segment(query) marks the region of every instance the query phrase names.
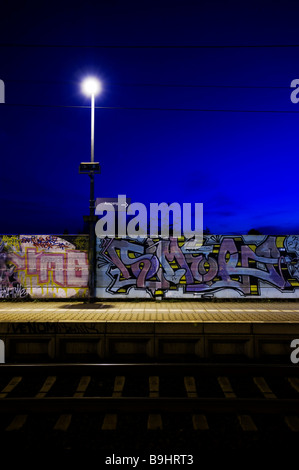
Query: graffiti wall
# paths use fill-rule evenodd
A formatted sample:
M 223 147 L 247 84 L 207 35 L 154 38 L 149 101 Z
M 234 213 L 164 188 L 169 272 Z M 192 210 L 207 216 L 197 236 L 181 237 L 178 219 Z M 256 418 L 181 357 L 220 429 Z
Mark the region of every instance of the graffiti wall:
M 97 283 L 96 296 L 102 298 L 153 298 L 157 297 L 170 298 L 260 298 L 299 298 L 299 235 L 279 236 L 246 235 L 239 236 L 206 235 L 202 246 L 196 250 L 188 250 L 185 238 L 153 239 L 97 239 Z
M 250 235 L 236 236 L 206 235 L 202 246 L 195 250 L 189 250 L 185 238 L 153 239 L 123 239 L 115 238 L 97 239 L 96 268 L 96 297 L 101 298 L 179 298 L 183 299 L 210 298 L 299 298 L 299 235 L 273 236 Z M 88 296 L 88 236 L 20 235 L 0 235 L 0 299 L 25 298 L 83 298 Z
M 70 236 L 62 237 L 51 235 L 0 235 L 0 299 L 25 298 L 29 296 L 33 298 L 49 298 L 84 297 L 88 295 L 88 236 Z

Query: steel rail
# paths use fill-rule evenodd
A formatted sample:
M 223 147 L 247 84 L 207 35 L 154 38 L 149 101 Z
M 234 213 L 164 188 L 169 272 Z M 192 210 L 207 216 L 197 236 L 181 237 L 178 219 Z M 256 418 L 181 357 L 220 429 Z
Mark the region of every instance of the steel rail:
M 128 376 L 137 376 L 135 375 L 146 376 L 155 373 L 155 375 L 163 375 L 194 374 L 203 376 L 228 375 L 236 375 L 240 377 L 255 375 L 262 375 L 282 377 L 287 376 L 299 376 L 299 365 L 270 364 L 214 363 L 139 363 L 133 364 L 111 363 L 92 363 L 76 364 L 62 363 L 60 364 L 44 363 L 42 364 L 0 364 L 0 375 L 13 374 L 18 374 L 33 375 L 42 373 L 49 374 L 57 373 L 58 374 L 86 374 L 95 375 L 99 373 L 105 375 L 112 375 L 122 373 Z
M 16 398 L 5 398 L 0 400 L 0 413 L 85 413 L 96 412 L 105 413 L 109 412 L 120 413 L 160 412 L 171 413 L 193 413 L 197 412 L 210 413 L 240 413 L 263 414 L 276 414 L 299 413 L 299 399 L 282 399 L 268 400 L 264 398 L 236 398 L 232 399 L 224 398 L 208 398 L 164 397 L 86 397 L 47 397 L 43 398 L 20 397 Z

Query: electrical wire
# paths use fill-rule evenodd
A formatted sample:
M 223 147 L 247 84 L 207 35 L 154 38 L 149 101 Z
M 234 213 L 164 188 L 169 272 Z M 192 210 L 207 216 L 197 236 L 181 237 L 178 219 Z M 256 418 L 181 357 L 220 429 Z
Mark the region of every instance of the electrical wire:
M 208 88 L 241 89 L 290 89 L 290 86 L 268 86 L 234 85 L 198 85 L 176 84 L 147 83 L 109 83 L 108 86 L 112 86 L 137 87 L 146 87 L 185 88 Z M 67 85 L 74 84 L 74 81 L 60 81 L 38 80 L 15 80 L 5 79 L 5 83 L 21 83 L 44 84 Z
M 88 48 L 111 49 L 231 49 L 254 48 L 298 48 L 299 44 L 244 44 L 228 45 L 230 44 L 223 45 L 217 44 L 219 45 L 118 45 L 100 45 L 68 44 L 32 44 L 10 43 L 0 43 L 0 47 L 17 48 Z
M 278 113 L 289 114 L 298 114 L 299 111 L 291 110 L 277 110 L 237 109 L 216 109 L 194 108 L 172 108 L 150 107 L 135 107 L 113 106 L 95 106 L 96 109 L 115 110 L 157 111 L 173 111 L 177 112 L 181 111 L 186 112 L 218 112 L 222 113 L 226 112 L 231 113 L 273 113 L 280 114 Z M 90 109 L 90 106 L 78 105 L 60 105 L 38 104 L 12 103 L 4 103 L 3 106 L 15 106 L 26 107 L 67 108 Z

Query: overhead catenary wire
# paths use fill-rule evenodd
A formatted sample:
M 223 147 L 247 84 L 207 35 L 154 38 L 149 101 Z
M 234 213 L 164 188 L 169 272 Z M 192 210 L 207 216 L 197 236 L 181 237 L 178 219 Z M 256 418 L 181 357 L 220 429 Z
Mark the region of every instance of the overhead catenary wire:
M 0 43 L 0 47 L 17 48 L 88 48 L 111 49 L 231 49 L 254 48 L 299 48 L 299 44 L 205 44 L 195 45 L 185 44 L 187 45 L 179 44 L 177 45 L 173 44 L 169 45 L 165 44 L 155 45 L 156 44 L 144 45 L 134 45 L 112 44 L 41 44 L 34 44 L 26 43 L 28 44 L 16 43 Z
M 278 86 L 254 85 L 208 85 L 188 84 L 150 83 L 109 83 L 109 88 L 110 86 L 139 87 L 146 87 L 187 88 L 220 88 L 229 89 L 290 89 L 290 86 L 284 86 L 276 85 Z M 70 81 L 42 80 L 25 80 L 5 79 L 5 83 L 22 83 L 43 84 L 66 85 L 74 84 L 74 81 Z
M 219 109 L 197 108 L 173 108 L 151 107 L 136 107 L 114 106 L 95 106 L 95 109 L 114 110 L 125 110 L 148 111 L 159 111 L 192 112 L 217 112 L 222 113 L 226 112 L 233 113 L 277 113 L 298 114 L 299 110 L 277 110 L 237 109 Z M 61 105 L 39 104 L 13 103 L 6 103 L 1 106 L 38 107 L 55 108 L 73 108 L 90 109 L 90 106 L 84 105 Z

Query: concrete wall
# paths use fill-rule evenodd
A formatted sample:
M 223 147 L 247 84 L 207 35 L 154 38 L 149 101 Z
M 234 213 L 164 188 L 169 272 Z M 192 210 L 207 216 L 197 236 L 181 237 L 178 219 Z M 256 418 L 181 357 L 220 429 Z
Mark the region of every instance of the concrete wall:
M 290 364 L 290 355 L 293 350 L 290 346 L 292 340 L 299 337 L 299 324 L 286 322 L 282 323 L 256 322 L 210 322 L 201 321 L 196 323 L 163 321 L 149 322 L 100 321 L 100 313 L 98 322 L 87 322 L 0 322 L 0 334 L 5 342 L 5 362 L 28 362 L 51 362 L 56 361 L 75 362 L 97 362 L 101 361 L 124 362 L 132 361 L 141 362 L 151 360 L 167 362 L 180 361 L 190 362 L 199 359 L 226 360 L 230 361 L 232 357 L 268 360 L 273 360 Z
M 97 281 L 96 295 L 100 298 L 179 298 L 184 299 L 207 298 L 299 298 L 299 235 L 270 236 L 252 235 L 235 236 L 207 235 L 204 239 L 203 246 L 196 250 L 188 251 L 185 238 L 164 240 L 146 238 L 138 240 L 126 239 L 97 239 Z
M 29 296 L 33 298 L 61 298 L 84 297 L 88 295 L 88 236 L 70 236 L 62 237 L 51 235 L 1 235 L 0 240 L 0 298 L 25 298 Z

